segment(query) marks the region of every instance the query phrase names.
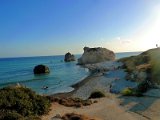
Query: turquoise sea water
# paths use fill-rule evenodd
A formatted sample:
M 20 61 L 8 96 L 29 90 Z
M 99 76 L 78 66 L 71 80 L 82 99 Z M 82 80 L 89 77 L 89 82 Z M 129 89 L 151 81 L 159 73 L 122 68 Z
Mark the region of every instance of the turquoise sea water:
M 0 58 L 0 88 L 10 85 L 18 83 L 22 84 L 32 89 L 38 93 L 43 94 L 52 94 L 62 92 L 67 92 L 72 90 L 74 89 L 70 87 L 71 85 L 76 83 L 84 78 L 89 75 L 89 71 L 87 69 L 77 65 L 77 61 L 67 63 L 63 62 L 64 56 L 45 56 L 41 57 L 32 57 L 12 58 Z M 34 66 L 39 65 L 37 64 L 42 64 L 47 65 L 50 69 L 50 74 L 44 75 L 34 75 L 33 72 Z M 116 59 L 129 56 L 140 54 L 140 52 L 129 52 L 125 53 L 116 53 Z M 44 86 L 48 86 L 48 89 L 45 90 L 41 88 Z M 76 59 L 80 57 L 80 55 L 76 55 Z

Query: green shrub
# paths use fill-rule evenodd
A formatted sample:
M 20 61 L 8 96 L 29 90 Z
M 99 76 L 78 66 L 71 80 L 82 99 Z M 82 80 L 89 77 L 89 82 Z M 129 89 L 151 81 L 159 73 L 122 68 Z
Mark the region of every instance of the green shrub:
M 122 95 L 127 96 L 131 96 L 136 95 L 133 93 L 135 93 L 133 89 L 131 88 L 126 88 L 122 90 L 121 93 Z
M 146 92 L 150 87 L 149 82 L 145 81 L 141 82 L 137 87 L 137 91 L 141 92 L 142 93 Z
M 105 94 L 103 92 L 99 91 L 94 91 L 96 92 L 92 92 L 89 98 L 89 99 L 94 98 L 100 98 L 105 97 Z
M 30 117 L 25 117 L 25 119 L 23 120 L 41 120 L 40 117 L 36 116 L 28 116 Z
M 13 117 L 13 119 L 14 120 L 14 118 L 19 117 L 21 119 L 23 119 L 19 116 L 26 117 L 40 115 L 42 115 L 48 112 L 49 110 L 50 104 L 51 106 L 50 101 L 47 97 L 38 95 L 34 92 L 29 89 L 30 88 L 18 87 L 5 87 L 7 88 L 0 89 L 0 111 L 8 111 L 3 113 L 5 113 L 4 116 L 6 117 Z M 2 116 L 0 116 L 0 117 L 4 117 Z M 9 118 L 5 118 L 7 119 Z
M 1 109 L 0 114 L 0 120 L 24 120 L 24 117 L 15 111 L 2 111 Z
M 50 98 L 52 102 L 56 102 L 62 105 L 69 107 L 78 107 L 87 106 L 92 104 L 92 101 L 88 99 L 86 100 L 81 99 L 81 98 L 67 97 L 50 97 Z
M 124 96 L 135 96 L 139 97 L 143 95 L 142 91 L 141 93 L 137 88 L 130 88 L 128 87 L 124 89 L 121 91 L 121 94 Z

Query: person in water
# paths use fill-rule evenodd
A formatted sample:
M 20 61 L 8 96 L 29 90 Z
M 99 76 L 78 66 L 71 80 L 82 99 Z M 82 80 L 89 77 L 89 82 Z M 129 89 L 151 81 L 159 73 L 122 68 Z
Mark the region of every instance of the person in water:
M 42 89 L 48 89 L 48 86 L 43 86 Z

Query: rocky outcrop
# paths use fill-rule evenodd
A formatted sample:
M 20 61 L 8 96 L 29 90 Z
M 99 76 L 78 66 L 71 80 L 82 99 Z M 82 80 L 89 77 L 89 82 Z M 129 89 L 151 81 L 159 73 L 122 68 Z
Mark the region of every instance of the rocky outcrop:
M 34 71 L 33 69 L 34 74 L 43 74 L 51 72 L 50 71 L 48 67 L 44 65 L 37 65 L 36 67 L 35 65 Z
M 103 48 L 99 47 L 95 48 L 84 47 L 84 52 L 82 56 L 80 56 L 82 57 L 78 59 L 78 64 L 82 65 L 85 64 L 89 64 L 102 62 L 107 61 L 115 60 L 115 56 L 114 52 L 105 48 Z
M 75 61 L 75 56 L 72 54 L 68 52 L 68 53 L 65 54 L 65 56 L 64 61 L 67 62 Z

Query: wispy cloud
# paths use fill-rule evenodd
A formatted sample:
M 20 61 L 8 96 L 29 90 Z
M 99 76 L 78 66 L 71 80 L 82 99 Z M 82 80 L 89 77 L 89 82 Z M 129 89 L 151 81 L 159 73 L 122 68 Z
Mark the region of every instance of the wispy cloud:
M 115 37 L 115 39 L 114 40 L 121 43 L 122 44 L 130 44 L 132 40 L 128 38 L 123 38 L 119 36 L 120 37 Z
M 122 40 L 121 43 L 124 44 L 130 44 L 131 42 L 131 40 L 127 39 L 126 40 Z

